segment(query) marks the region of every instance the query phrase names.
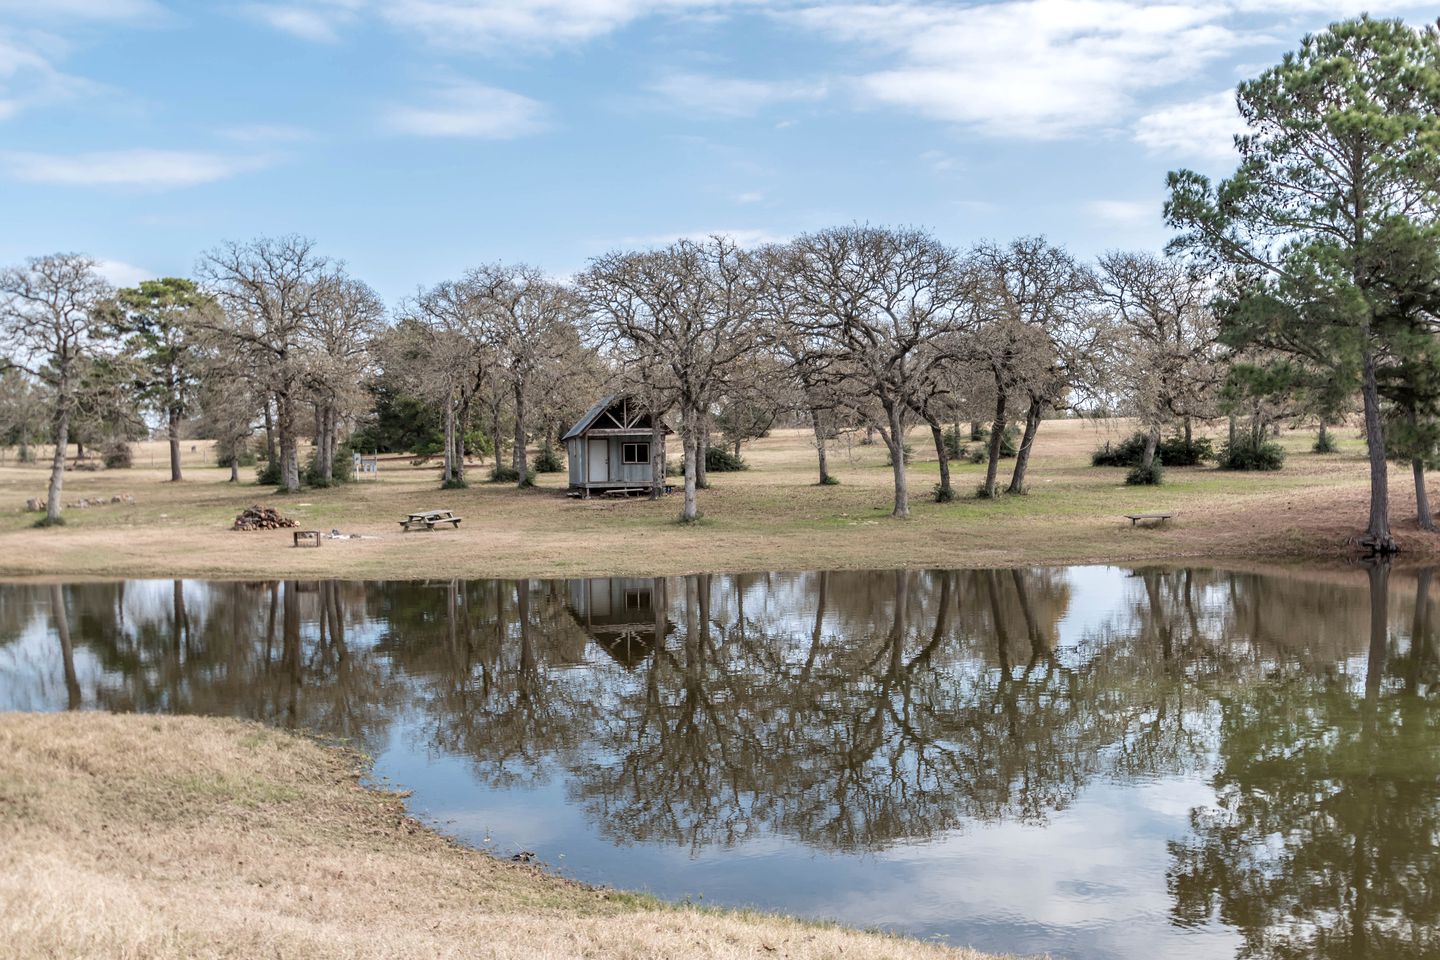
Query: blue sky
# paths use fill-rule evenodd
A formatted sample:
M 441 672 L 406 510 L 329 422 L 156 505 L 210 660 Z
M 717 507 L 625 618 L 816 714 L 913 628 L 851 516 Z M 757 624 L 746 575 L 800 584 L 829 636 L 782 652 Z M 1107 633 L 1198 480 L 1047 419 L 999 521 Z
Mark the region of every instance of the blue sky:
M 295 232 L 311 236 L 391 301 L 487 260 L 525 261 L 565 274 L 605 250 L 719 231 L 749 243 L 850 220 L 921 225 L 956 245 L 1041 232 L 1084 256 L 1119 247 L 1160 247 L 1167 236 L 1160 217 L 1165 171 L 1184 165 L 1217 175 L 1229 172 L 1233 84 L 1275 61 L 1306 32 L 1363 10 L 1420 21 L 1427 9 L 1410 3 L 1223 0 L 996 0 L 986 3 L 822 3 L 815 0 L 259 0 L 0 0 L 0 264 L 55 250 L 89 252 L 116 282 L 192 271 L 199 254 L 223 240 Z

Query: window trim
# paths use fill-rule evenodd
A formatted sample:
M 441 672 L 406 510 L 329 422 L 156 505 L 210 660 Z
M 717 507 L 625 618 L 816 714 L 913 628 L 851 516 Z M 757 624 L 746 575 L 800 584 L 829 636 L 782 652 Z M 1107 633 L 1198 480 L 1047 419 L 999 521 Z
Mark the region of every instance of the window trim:
M 650 441 L 627 441 L 622 443 L 622 465 L 643 465 L 650 463 Z M 632 448 L 636 450 L 643 448 L 644 454 L 643 458 L 632 459 L 630 455 Z

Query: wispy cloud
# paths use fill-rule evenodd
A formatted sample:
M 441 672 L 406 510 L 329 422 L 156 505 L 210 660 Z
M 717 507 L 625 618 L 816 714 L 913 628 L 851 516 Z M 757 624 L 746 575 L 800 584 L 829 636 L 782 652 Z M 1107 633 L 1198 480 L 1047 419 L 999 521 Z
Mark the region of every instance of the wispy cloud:
M 1160 224 L 1161 205 L 1160 201 L 1090 200 L 1082 206 L 1091 217 L 1109 224 L 1124 226 L 1133 226 L 1147 223 Z
M 118 288 L 138 286 L 144 280 L 155 279 L 157 275 L 152 271 L 120 260 L 101 258 L 96 265 L 96 272 L 113 286 Z
M 854 89 L 863 102 L 906 109 L 932 118 L 969 126 L 990 135 L 1037 139 L 1054 138 L 1114 123 L 1126 117 L 1139 93 L 1167 85 L 1249 41 L 1221 21 L 1223 12 L 1202 4 L 1153 4 L 1130 0 L 1001 0 L 991 3 L 956 7 L 918 2 L 810 6 L 786 15 L 791 21 L 833 39 L 862 48 L 867 55 L 882 54 L 895 65 L 855 76 Z
M 415 31 L 437 45 L 492 50 L 521 47 L 544 50 L 579 44 L 614 32 L 635 21 L 656 15 L 689 15 L 712 13 L 731 7 L 764 7 L 768 0 L 525 0 L 390 0 L 380 6 L 383 16 L 395 27 Z
M 78 20 L 113 21 L 151 19 L 166 16 L 164 8 L 154 0 L 0 0 L 0 14 L 11 17 L 50 21 L 74 21 Z
M 158 190 L 188 187 L 221 180 L 268 165 L 263 158 L 237 158 L 211 153 L 146 149 L 93 152 L 70 155 L 28 152 L 7 152 L 0 155 L 0 166 L 10 178 L 26 182 L 55 185 L 101 187 L 130 187 Z
M 242 143 L 256 143 L 267 144 L 296 143 L 314 139 L 311 131 L 297 126 L 278 124 L 251 124 L 226 127 L 216 131 L 217 135 L 231 141 Z
M 452 82 L 439 87 L 424 104 L 392 106 L 385 111 L 385 123 L 392 132 L 427 137 L 463 137 L 485 139 L 511 139 L 535 133 L 544 128 L 546 109 L 541 102 L 511 91 L 473 82 Z
M 319 2 L 308 4 L 280 4 L 276 3 L 252 4 L 243 8 L 245 12 L 275 29 L 303 40 L 324 43 L 333 43 L 339 41 L 341 29 L 354 21 L 358 9 L 354 4 Z
M 1210 160 L 1234 159 L 1234 136 L 1246 129 L 1237 109 L 1234 91 L 1225 91 L 1187 102 L 1175 104 L 1150 112 L 1139 118 L 1134 129 L 1134 140 L 1152 151 Z
M 651 85 L 650 89 L 672 105 L 685 110 L 727 117 L 748 117 L 777 104 L 820 100 L 827 94 L 827 85 L 821 81 L 772 81 L 694 73 L 677 72 L 669 74 Z
M 952 173 L 964 168 L 963 161 L 943 151 L 932 149 L 922 152 L 918 158 L 923 162 L 933 171 L 937 173 Z
M 277 29 L 316 42 L 333 42 L 363 13 L 382 20 L 396 29 L 414 33 L 436 46 L 491 51 L 522 49 L 545 51 L 579 44 L 610 34 L 637 20 L 660 15 L 683 16 L 713 15 L 727 8 L 765 8 L 778 0 L 289 0 L 252 4 L 247 10 Z
M 33 39 L 27 40 L 0 27 L 0 120 L 12 117 L 26 109 L 56 103 L 98 91 L 99 86 L 79 77 L 62 72 Z

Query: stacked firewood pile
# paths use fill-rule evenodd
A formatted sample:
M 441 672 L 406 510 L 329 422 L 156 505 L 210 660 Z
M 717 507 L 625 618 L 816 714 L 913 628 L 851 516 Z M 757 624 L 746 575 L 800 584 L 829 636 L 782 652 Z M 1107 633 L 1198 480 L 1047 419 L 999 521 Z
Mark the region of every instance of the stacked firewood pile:
M 239 531 L 263 530 L 299 527 L 300 521 L 285 517 L 274 509 L 253 504 L 236 517 L 232 529 Z

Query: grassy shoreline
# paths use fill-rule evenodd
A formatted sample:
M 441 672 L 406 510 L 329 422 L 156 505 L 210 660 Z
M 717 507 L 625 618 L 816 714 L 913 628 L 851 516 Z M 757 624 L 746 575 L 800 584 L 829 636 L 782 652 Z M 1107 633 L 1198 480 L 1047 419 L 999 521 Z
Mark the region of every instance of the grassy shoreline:
M 984 960 L 977 952 L 758 913 L 665 905 L 648 897 L 589 887 L 527 865 L 506 862 L 446 839 L 405 814 L 400 796 L 360 785 L 364 764 L 354 753 L 250 722 L 224 718 L 91 714 L 0 714 L 0 867 L 0 940 L 17 960 L 46 957 L 359 957 L 614 958 L 618 960 L 866 957 L 899 960 Z
M 1124 469 L 1090 467 L 1089 451 L 1131 429 L 1126 422 L 1051 421 L 1042 426 L 1033 456 L 1029 494 L 982 502 L 970 496 L 984 469 L 967 463 L 954 468 L 959 501 L 938 505 L 927 498 L 937 470 L 917 432 L 911 474 L 912 520 L 890 519 L 890 475 L 881 446 L 856 446 L 831 453 L 840 486 L 814 485 L 814 452 L 804 431 L 781 430 L 745 449 L 750 471 L 715 475 L 700 500 L 706 519 L 692 527 L 676 524 L 677 501 L 576 501 L 563 496 L 563 475 L 543 475 L 534 491 L 474 481 L 470 489 L 440 492 L 435 470 L 387 462 L 379 481 L 283 496 L 250 483 L 228 484 L 201 441 L 187 455 L 185 482 L 172 485 L 151 444 L 140 445 L 135 470 L 67 474 L 65 500 L 129 493 L 135 502 L 67 511 L 62 529 L 33 529 L 23 501 L 43 490 L 44 467 L 1 465 L 0 576 L 56 579 L 141 577 L 418 579 L 460 577 L 657 576 L 709 572 L 918 567 L 943 568 L 1190 560 L 1344 562 L 1366 512 L 1367 470 L 1360 438 L 1336 431 L 1342 450 L 1330 456 L 1311 453 L 1312 432 L 1294 431 L 1280 438 L 1290 457 L 1279 473 L 1229 473 L 1210 468 L 1171 468 L 1162 487 L 1125 487 Z M 289 530 L 236 533 L 227 528 L 237 513 L 252 502 L 275 507 L 310 529 L 362 534 L 363 539 L 328 541 L 319 549 L 293 549 Z M 1395 468 L 1391 475 L 1394 524 L 1406 560 L 1440 559 L 1440 538 L 1415 529 L 1409 473 Z M 432 506 L 452 508 L 465 518 L 459 530 L 400 534 L 396 520 L 411 509 Z M 1131 528 L 1122 513 L 1173 510 L 1174 524 L 1151 530 Z

